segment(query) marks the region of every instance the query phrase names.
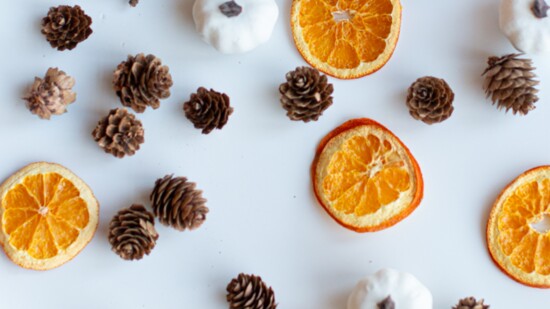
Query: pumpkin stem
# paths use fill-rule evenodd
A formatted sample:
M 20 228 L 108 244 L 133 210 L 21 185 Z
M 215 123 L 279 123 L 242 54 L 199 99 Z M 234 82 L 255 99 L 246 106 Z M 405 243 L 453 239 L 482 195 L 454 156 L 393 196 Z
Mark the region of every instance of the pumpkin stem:
M 242 10 L 242 6 L 239 5 L 233 0 L 224 3 L 219 6 L 219 8 L 222 14 L 229 18 L 231 17 L 235 17 L 241 14 Z
M 388 295 L 386 298 L 377 304 L 377 308 L 380 309 L 395 309 L 395 303 L 391 297 L 391 295 Z
M 532 10 L 535 16 L 540 19 L 547 17 L 547 12 L 550 8 L 546 2 L 545 0 L 535 0 Z

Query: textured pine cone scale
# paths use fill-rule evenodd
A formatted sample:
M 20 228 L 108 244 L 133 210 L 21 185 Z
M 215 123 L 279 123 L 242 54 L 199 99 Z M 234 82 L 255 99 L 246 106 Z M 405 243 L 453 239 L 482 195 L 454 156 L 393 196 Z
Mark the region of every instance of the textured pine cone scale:
M 186 117 L 193 123 L 195 128 L 201 129 L 203 134 L 209 134 L 215 129 L 222 129 L 227 123 L 234 110 L 230 105 L 230 99 L 227 94 L 218 92 L 212 89 L 208 90 L 203 87 L 199 87 L 197 92 L 191 95 L 189 101 L 185 102 L 183 108 Z
M 329 83 L 326 75 L 321 75 L 318 70 L 308 67 L 298 67 L 293 71 L 286 73 L 286 82 L 280 85 L 279 90 L 281 95 L 280 100 L 283 108 L 287 111 L 287 115 L 291 120 L 307 122 L 312 121 L 317 121 L 324 111 L 332 105 L 333 101 L 332 92 L 333 94 L 333 85 Z
M 120 63 L 114 73 L 113 82 L 113 87 L 123 106 L 131 108 L 137 113 L 141 113 L 145 111 L 148 106 L 154 109 L 159 108 L 161 99 L 169 98 L 170 94 L 170 89 L 173 83 L 168 67 L 163 65 L 160 59 L 152 55 L 145 55 L 141 53 L 135 56 L 128 56 L 127 60 Z
M 538 91 L 535 87 L 540 83 L 535 80 L 536 76 L 533 72 L 535 69 L 530 59 L 520 59 L 521 54 L 509 54 L 501 57 L 490 57 L 488 60 L 488 67 L 482 74 L 485 78 L 483 86 L 487 96 L 499 109 L 504 109 L 507 113 L 510 109 L 513 114 L 527 115 L 531 111 L 535 109 L 535 104 L 539 99 L 537 95 Z
M 207 201 L 202 195 L 202 191 L 196 189 L 196 184 L 188 181 L 186 177 L 173 177 L 173 175 L 168 175 L 163 178 L 156 181 L 155 186 L 150 196 L 152 204 L 153 211 L 155 215 L 163 225 L 172 227 L 179 231 L 183 231 L 187 229 L 192 230 L 199 228 L 204 222 L 209 209 L 205 205 Z
M 87 39 L 93 32 L 91 28 L 92 20 L 78 5 L 75 6 L 62 5 L 50 8 L 47 16 L 42 19 L 42 28 L 41 32 L 45 35 L 47 40 L 53 48 L 55 48 L 61 51 L 74 49 L 77 45 Z
M 109 153 L 118 158 L 134 155 L 140 148 L 140 146 L 144 141 L 144 130 L 140 121 L 133 114 L 122 108 L 118 108 L 110 111 L 108 115 L 101 119 L 92 133 L 93 138 L 106 153 Z
M 118 212 L 113 218 L 110 223 L 109 230 L 109 241 L 112 247 L 113 252 L 117 253 L 120 257 L 126 260 L 139 260 L 145 255 L 149 255 L 155 246 L 159 236 L 154 227 L 154 218 L 153 214 L 147 211 L 144 206 L 135 204 L 128 208 L 124 209 Z
M 253 275 L 249 275 L 241 273 L 228 284 L 227 289 L 227 294 L 226 298 L 229 303 L 229 309 L 276 309 L 277 307 L 273 290 L 264 283 L 261 277 Z

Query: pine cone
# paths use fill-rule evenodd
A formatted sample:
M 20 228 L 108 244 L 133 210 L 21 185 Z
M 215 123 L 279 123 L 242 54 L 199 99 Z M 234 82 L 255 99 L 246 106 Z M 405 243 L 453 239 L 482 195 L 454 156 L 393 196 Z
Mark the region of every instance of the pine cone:
M 139 0 L 129 0 L 129 3 L 132 7 L 136 7 L 139 2 Z
M 47 40 L 53 48 L 56 48 L 61 51 L 74 49 L 79 43 L 87 39 L 93 32 L 91 28 L 92 21 L 91 17 L 85 14 L 81 7 L 77 5 L 73 7 L 65 5 L 63 5 L 56 7 L 51 7 L 46 17 L 43 18 L 42 23 L 42 28 L 41 32 L 45 35 Z
M 473 297 L 468 297 L 459 301 L 459 303 L 452 308 L 455 309 L 488 309 L 490 305 L 486 305 L 485 306 L 483 298 L 478 301 Z
M 154 218 L 153 214 L 147 211 L 144 206 L 135 204 L 128 208 L 124 209 L 118 212 L 113 218 L 110 223 L 109 230 L 109 241 L 112 247 L 112 250 L 125 260 L 139 260 L 145 255 L 149 255 L 151 251 L 155 246 L 158 235 L 154 226 Z
M 491 97 L 492 104 L 497 104 L 498 109 L 512 110 L 513 114 L 519 113 L 521 115 L 526 115 L 530 111 L 536 108 L 534 104 L 540 99 L 537 97 L 538 90 L 533 87 L 538 85 L 540 81 L 535 81 L 536 75 L 532 72 L 535 68 L 530 59 L 519 59 L 520 54 L 509 54 L 501 57 L 490 57 L 488 60 L 488 67 L 483 73 L 485 79 L 483 87 L 488 97 Z
M 226 94 L 217 92 L 212 89 L 208 90 L 202 87 L 197 89 L 197 93 L 192 94 L 189 101 L 184 103 L 184 107 L 183 107 L 186 117 L 193 123 L 195 128 L 202 129 L 202 134 L 208 134 L 215 129 L 222 129 L 228 121 L 229 116 L 233 113 L 233 109 L 230 105 L 230 99 Z
M 432 124 L 441 122 L 449 118 L 454 110 L 453 104 L 454 94 L 448 84 L 442 79 L 428 76 L 417 79 L 408 90 L 407 103 L 411 116 L 428 124 Z
M 113 87 L 123 106 L 129 107 L 138 113 L 142 113 L 149 106 L 156 110 L 160 105 L 160 99 L 164 99 L 170 97 L 170 88 L 173 84 L 172 78 L 170 74 L 168 66 L 163 66 L 161 60 L 153 55 L 145 55 L 141 53 L 134 57 L 129 55 L 127 60 L 120 63 L 114 73 Z
M 206 214 L 210 211 L 204 204 L 208 201 L 202 197 L 202 191 L 195 189 L 195 183 L 190 182 L 184 177 L 179 177 L 173 178 L 173 175 L 168 175 L 163 178 L 156 181 L 155 186 L 150 197 L 152 203 L 153 211 L 161 223 L 167 226 L 170 226 L 180 231 L 187 229 L 192 230 L 201 226 L 206 219 Z
M 27 101 L 26 105 L 29 110 L 43 119 L 50 119 L 51 115 L 60 115 L 66 112 L 66 105 L 73 103 L 76 99 L 76 94 L 72 91 L 75 81 L 72 77 L 68 76 L 65 72 L 61 71 L 56 68 L 49 68 L 43 80 L 37 77 L 36 76 L 34 83 L 31 88 L 23 99 Z
M 288 72 L 286 75 L 287 82 L 280 85 L 279 90 L 281 94 L 281 101 L 283 108 L 287 111 L 287 115 L 291 120 L 308 122 L 312 120 L 316 121 L 328 107 L 332 106 L 333 98 L 331 95 L 333 92 L 333 85 L 328 82 L 326 75 L 321 75 L 318 70 L 307 67 L 299 67 L 294 71 Z
M 227 285 L 227 294 L 226 298 L 230 305 L 230 309 L 274 309 L 278 307 L 275 301 L 274 293 L 271 287 L 268 288 L 259 276 L 249 275 L 241 273 Z
M 92 133 L 93 138 L 105 152 L 114 155 L 115 157 L 122 158 L 126 155 L 130 156 L 135 154 L 136 151 L 140 149 L 140 144 L 144 143 L 144 130 L 140 121 L 131 113 L 124 109 L 117 108 L 110 111 L 108 115 L 100 120 Z

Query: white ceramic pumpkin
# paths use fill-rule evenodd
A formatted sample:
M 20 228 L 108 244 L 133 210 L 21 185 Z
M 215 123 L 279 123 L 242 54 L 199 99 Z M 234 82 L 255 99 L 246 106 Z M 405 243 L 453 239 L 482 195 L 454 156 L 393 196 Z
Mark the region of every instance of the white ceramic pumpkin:
M 547 14 L 548 7 L 544 0 L 502 0 L 500 8 L 500 29 L 505 34 L 516 49 L 525 53 L 532 54 L 540 54 L 550 52 L 550 18 Z
M 366 277 L 357 284 L 349 298 L 347 309 L 370 309 L 387 308 L 410 309 L 433 309 L 433 299 L 430 291 L 417 279 L 411 274 L 390 269 L 382 269 L 372 275 Z
M 279 12 L 278 8 L 274 0 L 196 0 L 193 9 L 193 17 L 197 31 L 201 34 L 204 40 L 223 53 L 241 53 L 249 51 L 266 42 L 270 38 L 277 20 Z

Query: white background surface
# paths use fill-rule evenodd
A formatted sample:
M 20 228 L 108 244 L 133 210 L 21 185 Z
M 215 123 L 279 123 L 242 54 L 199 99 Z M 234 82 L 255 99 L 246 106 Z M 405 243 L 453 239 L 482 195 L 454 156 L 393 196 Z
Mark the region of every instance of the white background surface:
M 223 56 L 201 41 L 193 26 L 191 14 L 192 0 L 144 0 L 134 9 L 123 0 L 70 1 L 4 0 L 0 1 L 0 175 L 3 179 L 28 163 L 41 160 L 62 163 L 90 184 L 101 204 L 101 222 L 95 237 L 82 253 L 63 267 L 45 272 L 28 271 L 13 265 L 4 255 L 0 256 L 0 308 L 206 308 L 226 308 L 225 285 L 240 272 L 259 274 L 274 288 L 281 309 L 345 309 L 346 297 L 360 277 L 387 266 L 413 273 L 434 292 L 434 308 L 449 308 L 464 296 L 484 297 L 492 308 L 548 308 L 550 292 L 523 286 L 503 275 L 491 261 L 484 242 L 486 220 L 493 201 L 502 188 L 524 170 L 550 162 L 550 91 L 541 91 L 537 109 L 524 118 L 498 111 L 483 96 L 481 75 L 489 55 L 515 51 L 498 30 L 498 0 L 466 0 L 456 1 L 404 0 L 402 32 L 395 54 L 381 72 L 355 81 L 335 81 L 334 104 L 317 123 L 290 122 L 278 102 L 278 87 L 287 71 L 305 64 L 292 43 L 289 25 L 290 0 L 277 0 L 281 14 L 271 41 L 250 53 L 236 56 Z M 410 217 L 390 229 L 372 234 L 357 234 L 338 226 L 317 204 L 312 194 L 308 171 L 318 141 L 334 127 L 354 117 L 370 117 L 386 125 L 406 143 L 419 162 L 425 178 L 425 196 L 421 205 Z M 204 190 L 210 210 L 206 223 L 198 231 L 181 233 L 156 224 L 161 237 L 151 255 L 138 262 L 126 262 L 110 251 L 107 235 L 108 222 L 118 210 L 133 203 L 146 203 L 155 180 L 169 173 L 188 177 Z M 100 117 L 120 104 L 111 87 L 113 69 L 130 54 L 153 53 L 169 66 L 175 83 L 170 98 L 162 101 L 160 109 L 139 114 L 146 131 L 146 142 L 136 155 L 120 160 L 102 152 L 89 135 Z M 77 102 L 68 107 L 69 113 L 46 122 L 29 113 L 20 98 L 36 76 L 43 76 L 48 68 L 58 66 L 76 79 Z M 456 93 L 454 116 L 442 124 L 428 126 L 411 118 L 404 103 L 406 89 L 417 77 L 431 74 L 446 79 Z M 72 51 L 60 52 L 52 49 L 40 33 L 40 21 L 51 5 L 80 4 L 94 20 L 92 36 Z M 225 129 L 203 137 L 183 115 L 182 104 L 200 85 L 228 93 L 236 110 Z M 535 57 L 542 88 L 548 89 L 550 61 Z

